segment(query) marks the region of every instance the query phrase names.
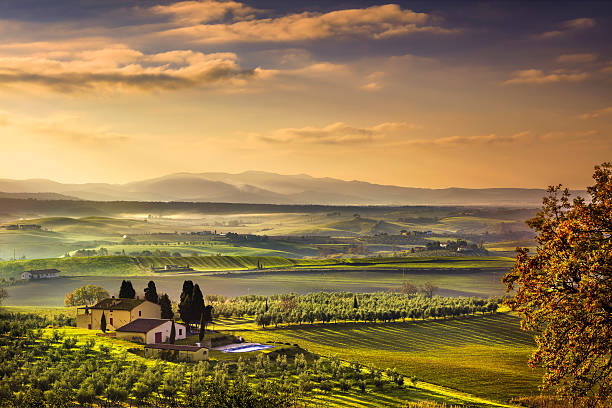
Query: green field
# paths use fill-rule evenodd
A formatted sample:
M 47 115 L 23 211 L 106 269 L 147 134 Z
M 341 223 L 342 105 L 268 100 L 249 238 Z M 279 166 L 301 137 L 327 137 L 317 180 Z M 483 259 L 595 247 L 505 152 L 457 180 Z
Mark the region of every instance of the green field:
M 18 279 L 21 272 L 26 270 L 55 268 L 60 270 L 63 276 L 131 276 L 158 275 L 150 270 L 151 267 L 162 267 L 169 264 L 175 265 L 190 266 L 199 272 L 224 271 L 244 271 L 257 269 L 258 262 L 265 269 L 283 268 L 288 269 L 328 268 L 343 269 L 382 269 L 386 268 L 401 269 L 458 269 L 481 268 L 509 268 L 513 262 L 512 258 L 502 257 L 388 257 L 328 259 L 297 259 L 267 256 L 215 256 L 165 257 L 155 256 L 135 257 L 117 255 L 113 256 L 104 256 L 52 258 L 0 262 L 0 278 L 6 279 L 13 278 Z
M 534 347 L 533 336 L 520 330 L 518 319 L 508 314 L 500 314 L 480 316 L 461 319 L 387 324 L 332 324 L 273 329 L 241 330 L 241 324 L 234 330 L 250 341 L 264 342 L 269 340 L 295 343 L 312 352 L 371 365 L 378 368 L 395 368 L 402 374 L 500 402 L 506 402 L 512 397 L 537 394 L 541 373 L 528 367 L 526 362 Z
M 336 270 L 240 273 L 206 275 L 202 274 L 163 276 L 135 276 L 129 277 L 140 297 L 149 280 L 154 280 L 159 293 L 168 293 L 172 300 L 178 300 L 183 281 L 189 279 L 199 284 L 205 294 L 217 294 L 227 296 L 237 296 L 249 294 L 271 295 L 281 293 L 302 293 L 328 291 L 374 292 L 378 291 L 397 290 L 404 280 L 411 280 L 418 284 L 430 281 L 439 287 L 439 294 L 445 296 L 474 296 L 479 297 L 502 296 L 505 292 L 501 280 L 505 273 L 506 269 L 451 269 L 445 270 L 412 268 L 405 271 L 380 269 L 375 271 L 355 269 L 351 271 Z M 118 274 L 113 276 L 78 276 L 24 283 L 7 287 L 9 297 L 3 303 L 10 305 L 62 306 L 65 294 L 87 284 L 92 284 L 104 287 L 113 295 L 117 295 L 122 280 L 127 277 Z

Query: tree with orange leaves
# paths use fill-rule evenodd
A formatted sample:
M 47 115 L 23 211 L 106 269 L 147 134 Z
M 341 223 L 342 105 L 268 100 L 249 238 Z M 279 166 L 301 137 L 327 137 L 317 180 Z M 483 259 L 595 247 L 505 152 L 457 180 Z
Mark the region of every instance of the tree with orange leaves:
M 532 256 L 527 248 L 519 248 L 514 267 L 503 279 L 508 291 L 517 291 L 507 304 L 522 317 L 522 327 L 535 333 L 537 347 L 528 363 L 532 366 L 541 366 L 545 370 L 543 385 L 545 389 L 552 389 L 576 406 L 597 407 L 612 407 L 612 164 L 606 163 L 595 167 L 594 178 L 595 184 L 587 189 L 590 201 L 579 197 L 570 200 L 569 191 L 559 186 L 549 187 L 541 212 L 526 223 L 536 231 L 537 250 Z

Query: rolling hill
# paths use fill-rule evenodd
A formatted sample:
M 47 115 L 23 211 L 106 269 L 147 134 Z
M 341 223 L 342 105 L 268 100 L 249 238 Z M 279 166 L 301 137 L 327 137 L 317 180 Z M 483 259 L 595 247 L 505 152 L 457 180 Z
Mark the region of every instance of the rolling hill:
M 287 204 L 355 205 L 487 205 L 510 206 L 539 206 L 545 191 L 541 189 L 501 188 L 470 189 L 460 188 L 430 189 L 382 185 L 359 181 L 348 181 L 330 178 L 317 178 L 306 175 L 281 175 L 273 173 L 250 171 L 237 174 L 221 173 L 179 173 L 151 179 L 123 184 L 93 183 L 77 184 L 65 184 L 43 179 L 16 180 L 0 179 L 0 192 L 11 195 L 41 193 L 73 197 L 85 200 L 108 201 L 168 201 Z

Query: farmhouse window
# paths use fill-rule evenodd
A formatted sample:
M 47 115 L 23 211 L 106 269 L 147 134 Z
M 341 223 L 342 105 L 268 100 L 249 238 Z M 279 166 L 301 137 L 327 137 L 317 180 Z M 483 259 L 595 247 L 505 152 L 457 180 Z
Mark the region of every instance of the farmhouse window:
M 139 313 L 139 318 L 142 314 L 142 311 L 137 312 Z

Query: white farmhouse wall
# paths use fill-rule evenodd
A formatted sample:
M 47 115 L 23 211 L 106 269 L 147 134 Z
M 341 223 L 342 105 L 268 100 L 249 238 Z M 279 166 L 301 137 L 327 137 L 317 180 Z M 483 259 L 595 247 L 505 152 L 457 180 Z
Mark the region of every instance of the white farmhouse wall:
M 170 338 L 172 323 L 171 321 L 168 321 L 146 333 L 146 344 L 155 344 L 155 333 L 160 332 L 162 333 L 162 342 L 167 342 Z M 186 326 L 176 323 L 175 323 L 175 328 L 176 332 L 175 339 L 177 340 L 186 338 Z

